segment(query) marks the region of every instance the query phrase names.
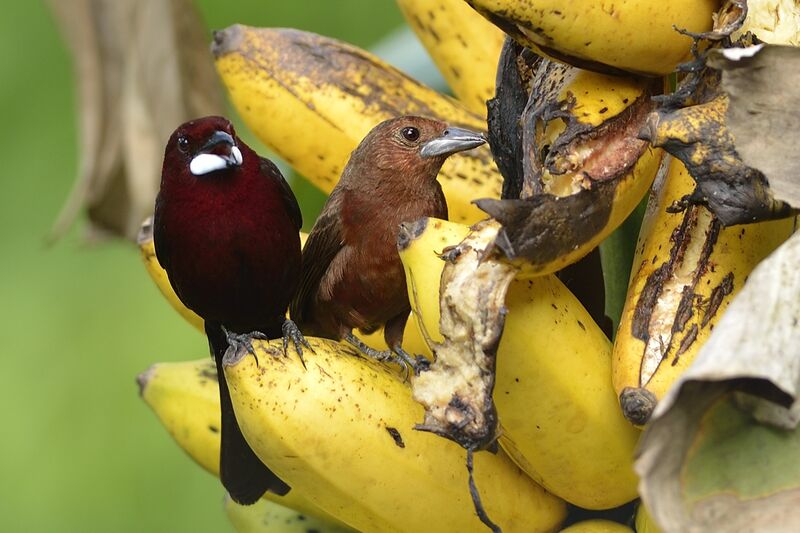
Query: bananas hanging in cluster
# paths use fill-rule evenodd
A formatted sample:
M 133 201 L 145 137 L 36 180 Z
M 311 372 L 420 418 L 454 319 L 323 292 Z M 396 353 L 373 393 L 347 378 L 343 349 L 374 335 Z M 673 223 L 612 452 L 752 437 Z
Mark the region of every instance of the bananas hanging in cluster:
M 375 124 L 401 114 L 422 114 L 472 129 L 486 130 L 484 101 L 492 95 L 502 35 L 468 8 L 467 4 L 518 43 L 507 42 L 499 67 L 518 69 L 516 82 L 524 100 L 505 135 L 520 171 L 500 174 L 487 147 L 450 157 L 439 175 L 453 222 L 430 219 L 403 226 L 398 242 L 413 310 L 404 338 L 405 350 L 430 357 L 433 369 L 412 379 L 413 390 L 395 374 L 338 343 L 313 337 L 303 365 L 293 352 L 285 358 L 278 342 L 255 342 L 255 356 L 228 350 L 224 373 L 242 432 L 258 456 L 293 488 L 285 497 L 267 494 L 256 510 L 225 503 L 232 520 L 241 531 L 258 531 L 265 518 L 280 516 L 290 532 L 302 513 L 322 531 L 473 531 L 481 527 L 470 496 L 462 448 L 423 429 L 436 432 L 438 423 L 467 428 L 480 421 L 490 442 L 468 449 L 493 448 L 495 436 L 500 451 L 475 453 L 474 477 L 487 515 L 505 531 L 556 531 L 566 516 L 566 502 L 588 509 L 610 509 L 637 498 L 637 481 L 632 465 L 640 430 L 657 400 L 688 365 L 752 268 L 794 230 L 792 219 L 727 228 L 706 208 L 681 202 L 694 188 L 685 166 L 675 159 L 666 167 L 656 134 L 667 134 L 667 119 L 658 127 L 653 98 L 667 87 L 662 77 L 689 57 L 692 38 L 674 30 L 709 31 L 718 0 L 616 3 L 491 0 L 397 0 L 462 103 L 444 96 L 418 83 L 364 51 L 335 40 L 296 30 L 234 26 L 215 34 L 213 48 L 217 69 L 239 114 L 260 139 L 321 189 L 330 193 L 352 149 Z M 213 364 L 209 361 L 155 365 L 140 377 L 142 395 L 180 446 L 208 471 L 219 473 L 219 400 Z M 657 179 L 642 229 L 620 328 L 613 345 L 585 309 L 553 273 L 583 257 L 620 225 Z M 469 256 L 479 275 L 498 276 L 484 307 L 454 278 L 459 256 Z M 202 321 L 176 298 L 152 252 L 152 242 L 144 233 L 139 243 L 149 272 L 167 299 L 191 323 L 202 329 Z M 577 524 L 564 531 L 629 531 L 627 527 L 595 520 Z M 503 181 L 518 180 L 516 197 L 500 199 Z M 636 529 L 657 530 L 640 506 Z M 662 116 L 679 122 L 704 110 L 697 105 L 695 111 Z M 652 143 L 638 138 L 649 117 Z M 367 342 L 384 349 L 379 331 Z M 495 156 L 507 147 L 492 145 Z
M 794 220 L 790 218 L 741 226 L 722 227 L 721 222 L 704 206 L 689 206 L 680 212 L 670 208 L 693 190 L 694 183 L 683 163 L 674 158 L 664 182 L 654 189 L 651 208 L 643 222 L 630 286 L 614 348 L 613 365 L 614 385 L 624 414 L 634 424 L 646 424 L 656 403 L 676 379 L 691 363 L 719 319 L 754 267 L 794 232 Z
M 419 83 L 367 52 L 336 40 L 311 33 L 288 29 L 262 29 L 236 25 L 215 33 L 213 48 L 217 69 L 239 114 L 257 137 L 324 192 L 329 193 L 337 182 L 350 153 L 373 126 L 387 119 L 402 115 L 423 115 L 477 131 L 485 130 L 485 121 L 458 102 Z M 470 203 L 475 198 L 499 198 L 502 179 L 493 161 L 488 146 L 450 156 L 438 176 L 453 220 L 470 223 L 478 220 L 484 215 Z

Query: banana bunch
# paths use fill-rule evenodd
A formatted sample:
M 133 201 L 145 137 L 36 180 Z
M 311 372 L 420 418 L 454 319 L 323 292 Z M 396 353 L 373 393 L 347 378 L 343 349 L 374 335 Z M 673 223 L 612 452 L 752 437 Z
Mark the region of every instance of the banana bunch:
M 647 75 L 664 75 L 673 71 L 678 64 L 690 57 L 691 38 L 676 29 L 697 33 L 711 30 L 713 14 L 722 3 L 718 0 L 674 0 L 667 2 L 657 2 L 650 0 L 630 0 L 623 2 L 600 2 L 592 0 L 577 0 L 567 3 L 556 0 L 533 0 L 525 2 L 514 0 L 465 0 L 469 5 L 521 44 L 542 55 L 582 68 L 610 74 L 633 73 Z
M 477 131 L 486 130 L 484 114 L 476 115 L 458 102 L 424 86 L 365 51 L 333 39 L 293 29 L 268 29 L 236 25 L 215 33 L 212 47 L 218 71 L 240 116 L 257 137 L 324 192 L 331 193 L 351 152 L 372 127 L 387 119 L 406 114 L 423 115 Z M 440 171 L 439 177 L 452 219 L 469 224 L 485 216 L 471 203 L 474 198 L 499 198 L 502 180 L 487 146 L 450 156 Z
M 546 275 L 527 280 L 513 280 L 507 292 L 505 324 L 497 353 L 497 371 L 494 395 L 500 426 L 500 445 L 522 469 L 549 491 L 573 504 L 590 509 L 605 509 L 619 506 L 637 497 L 637 479 L 632 468 L 633 454 L 640 433 L 621 416 L 611 381 L 611 344 L 583 307 L 554 275 Z M 409 296 L 417 323 L 434 351 L 443 340 L 439 330 L 440 312 L 439 298 L 441 273 L 444 263 L 437 254 L 458 243 L 471 231 L 468 227 L 447 221 L 428 219 L 400 238 L 400 256 L 405 268 Z M 420 393 L 418 383 L 426 378 L 424 374 L 414 379 L 415 395 Z M 438 394 L 438 386 L 433 388 L 428 394 Z M 459 379 L 458 375 L 447 377 L 450 381 Z
M 495 74 L 504 38 L 503 32 L 484 19 L 461 0 L 397 0 L 398 5 L 408 23 L 427 50 L 455 95 L 471 111 L 483 117 L 486 113 L 486 103 L 495 93 Z
M 255 343 L 255 355 L 229 349 L 223 363 L 237 419 L 247 441 L 262 460 L 297 492 L 319 507 L 359 531 L 474 531 L 481 526 L 470 498 L 463 451 L 458 445 L 413 428 L 422 415 L 422 407 L 412 399 L 409 386 L 382 366 L 364 358 L 347 345 L 323 339 L 307 338 L 314 350 L 304 353 L 305 363 L 293 355 L 284 357 L 281 340 Z M 504 453 L 476 455 L 473 473 L 487 513 L 506 531 L 553 531 L 565 516 L 565 503 L 544 490 L 516 466 Z
M 614 384 L 624 414 L 632 423 L 641 425 L 647 422 L 655 405 L 681 373 L 689 366 L 730 302 L 741 288 L 752 269 L 792 234 L 795 224 L 792 218 L 746 225 L 725 227 L 707 208 L 695 204 L 680 211 L 669 208 L 692 191 L 695 185 L 682 161 L 673 158 L 665 181 L 654 188 L 651 199 L 651 208 L 643 221 L 630 285 L 614 348 L 613 361 Z

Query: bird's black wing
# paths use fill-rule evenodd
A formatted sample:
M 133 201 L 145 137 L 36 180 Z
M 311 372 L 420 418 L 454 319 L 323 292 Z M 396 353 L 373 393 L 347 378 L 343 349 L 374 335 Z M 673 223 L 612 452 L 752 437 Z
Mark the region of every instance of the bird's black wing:
M 292 319 L 302 327 L 304 321 L 310 319 L 307 315 L 307 311 L 313 301 L 321 282 L 334 258 L 342 250 L 344 243 L 341 218 L 339 213 L 343 189 L 335 188 L 314 225 L 303 249 L 302 258 L 302 273 L 300 282 L 296 293 L 290 304 L 290 314 Z
M 302 214 L 298 203 L 294 194 L 289 185 L 276 165 L 268 159 L 260 157 L 260 163 L 262 172 L 275 178 L 280 187 L 283 200 L 287 211 L 297 227 L 298 231 L 303 227 Z

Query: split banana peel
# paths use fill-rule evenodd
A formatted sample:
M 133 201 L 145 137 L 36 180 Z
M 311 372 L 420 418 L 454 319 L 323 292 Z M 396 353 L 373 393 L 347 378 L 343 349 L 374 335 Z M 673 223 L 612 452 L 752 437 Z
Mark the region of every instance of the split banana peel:
M 422 415 L 422 407 L 412 399 L 409 386 L 382 366 L 364 358 L 347 345 L 323 339 L 307 338 L 314 350 L 304 352 L 305 365 L 293 353 L 284 357 L 281 340 L 255 343 L 255 356 L 229 349 L 224 358 L 224 368 L 239 426 L 251 447 L 265 464 L 293 488 L 314 504 L 357 530 L 390 532 L 413 531 L 471 532 L 481 527 L 469 493 L 464 450 L 453 443 L 413 428 Z M 520 470 L 504 453 L 475 455 L 474 475 L 487 513 L 506 531 L 554 531 L 565 517 L 565 502 L 551 495 Z
M 486 101 L 495 94 L 495 76 L 498 60 L 505 36 L 502 31 L 487 21 L 461 0 L 397 0 L 398 5 L 408 23 L 424 46 L 455 95 L 469 110 L 480 116 L 486 116 Z
M 495 421 L 499 420 L 499 444 L 522 469 L 553 494 L 589 510 L 613 508 L 637 497 L 637 478 L 633 471 L 633 454 L 640 433 L 621 416 L 611 380 L 611 343 L 570 291 L 553 274 L 526 280 L 514 279 L 515 270 L 504 263 L 488 260 L 483 254 L 498 225 L 484 222 L 472 228 L 438 219 L 423 219 L 401 227 L 398 247 L 404 266 L 413 315 L 436 355 L 431 370 L 413 378 L 414 397 L 426 407 L 425 420 L 421 427 L 453 439 L 466 447 L 480 448 L 494 441 Z M 496 357 L 496 381 L 491 382 Z M 468 268 L 458 270 L 458 263 L 466 263 Z
M 690 365 L 729 304 L 741 288 L 753 268 L 791 235 L 796 224 L 792 218 L 725 228 L 705 206 L 693 205 L 681 209 L 680 200 L 692 190 L 694 183 L 682 161 L 673 158 L 665 180 L 654 188 L 648 212 L 642 225 L 632 277 L 614 348 L 613 363 L 613 381 L 624 414 L 633 424 L 642 425 L 647 422 L 656 404 L 682 372 Z
M 449 124 L 479 131 L 486 130 L 484 117 L 471 112 L 460 103 L 419 83 L 368 52 L 334 39 L 292 29 L 269 29 L 235 25 L 215 33 L 212 47 L 218 72 L 239 115 L 258 138 L 325 193 L 330 193 L 337 182 L 351 152 L 371 129 L 384 120 L 407 114 L 422 115 L 441 120 Z M 450 156 L 438 174 L 448 205 L 450 219 L 471 224 L 485 216 L 470 202 L 476 198 L 500 198 L 502 179 L 486 146 Z
M 698 33 L 710 30 L 712 26 L 712 17 L 721 3 L 717 0 L 673 0 L 665 3 L 648 0 L 630 0 L 622 2 L 600 2 L 592 0 L 576 0 L 568 3 L 555 0 L 534 0 L 523 2 L 516 0 L 465 0 L 468 4 L 518 42 L 541 55 L 588 70 L 617 75 L 628 73 L 653 76 L 665 75 L 673 71 L 678 64 L 690 58 L 692 39 L 677 29 Z
M 519 119 L 521 133 L 509 143 L 518 143 L 520 148 L 492 146 L 493 152 L 520 153 L 521 167 L 504 171 L 506 181 L 518 181 L 519 199 L 481 199 L 475 203 L 503 225 L 494 246 L 496 250 L 519 269 L 518 277 L 533 277 L 556 272 L 584 257 L 623 222 L 645 195 L 657 174 L 663 151 L 651 147 L 637 135 L 655 105 L 651 97 L 664 89 L 662 80 L 602 75 L 544 59 L 538 61 L 533 68 L 527 104 Z M 500 118 L 495 123 L 502 128 L 514 117 Z M 519 62 L 509 59 L 505 68 L 517 69 Z M 490 140 L 503 137 L 490 129 Z

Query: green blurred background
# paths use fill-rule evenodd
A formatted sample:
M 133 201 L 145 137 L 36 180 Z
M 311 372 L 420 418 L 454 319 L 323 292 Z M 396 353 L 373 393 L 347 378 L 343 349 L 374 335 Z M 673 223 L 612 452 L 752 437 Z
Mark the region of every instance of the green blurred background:
M 0 334 L 4 347 L 0 383 L 2 426 L 0 433 L 0 531 L 171 531 L 231 531 L 221 507 L 223 491 L 218 481 L 195 465 L 172 441 L 138 396 L 134 377 L 154 362 L 199 358 L 207 355 L 206 340 L 169 308 L 147 276 L 134 246 L 121 241 L 89 248 L 81 242 L 81 222 L 62 240 L 49 248 L 44 240 L 78 170 L 72 65 L 51 16 L 41 2 L 6 2 L 0 25 L 0 64 L 3 74 L 0 95 L 6 125 L 0 129 L 3 187 L 0 196 L 0 233 L 4 260 L 0 266 Z M 307 0 L 291 2 L 244 0 L 224 2 L 198 1 L 209 28 L 220 28 L 236 22 L 262 26 L 290 26 L 334 36 L 368 48 L 404 23 L 393 0 Z M 297 184 L 307 215 L 318 209 L 323 196 Z

